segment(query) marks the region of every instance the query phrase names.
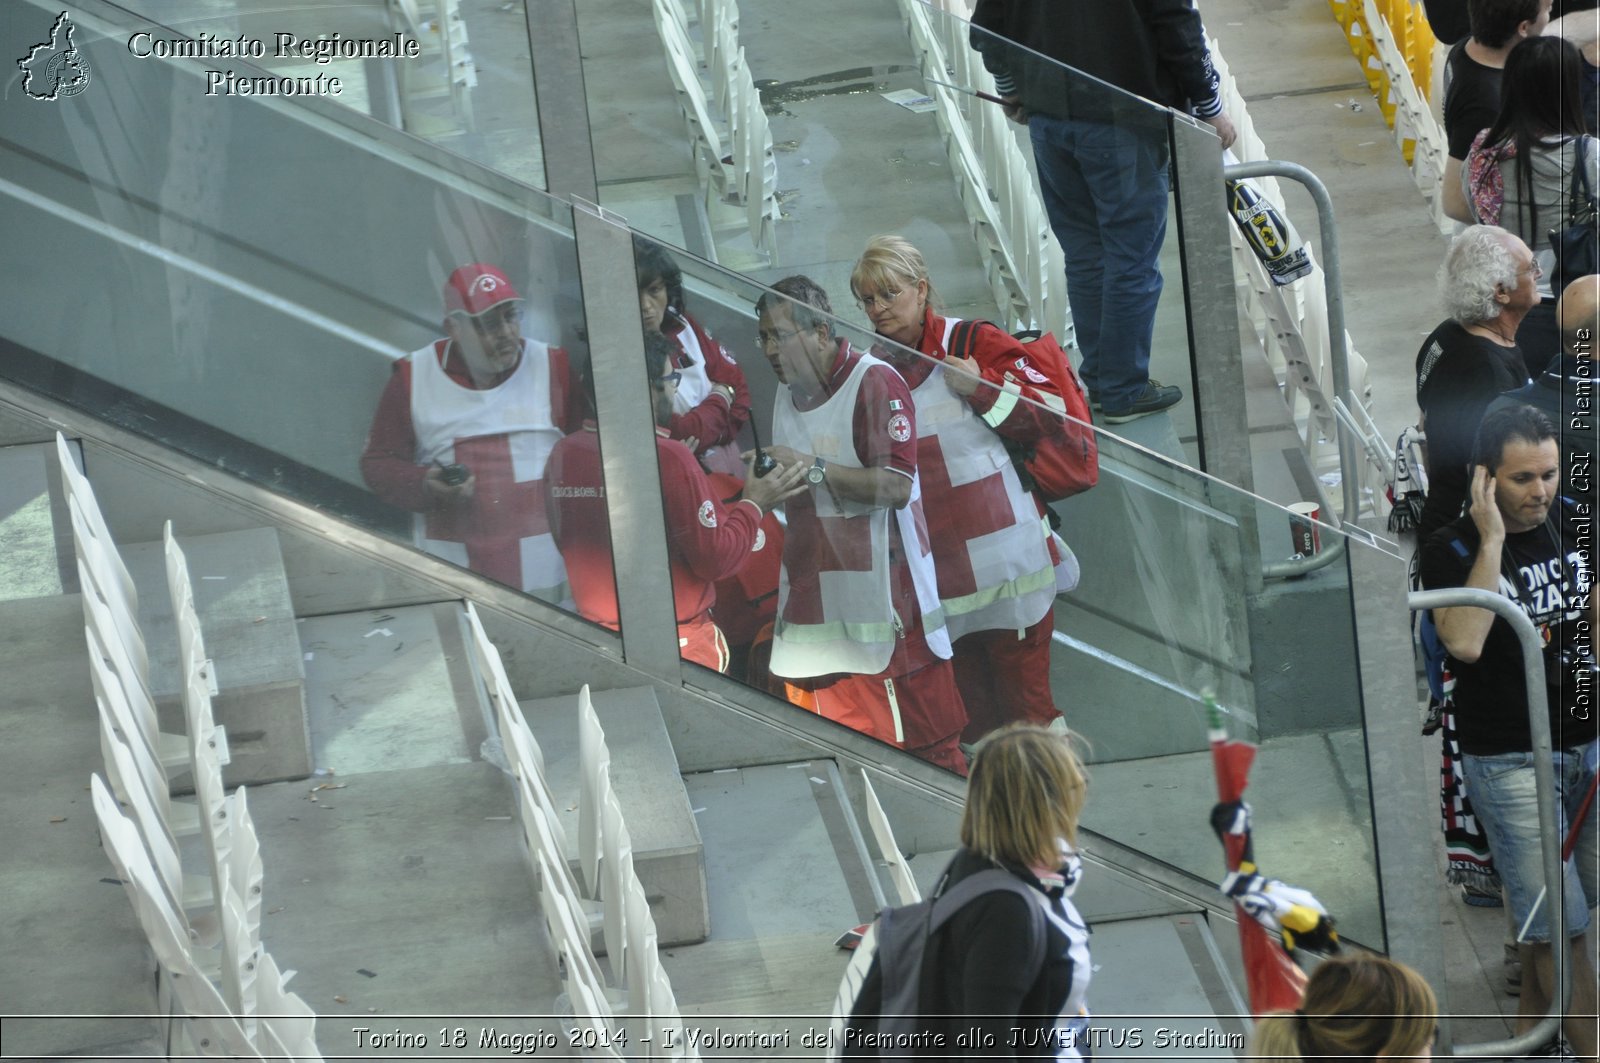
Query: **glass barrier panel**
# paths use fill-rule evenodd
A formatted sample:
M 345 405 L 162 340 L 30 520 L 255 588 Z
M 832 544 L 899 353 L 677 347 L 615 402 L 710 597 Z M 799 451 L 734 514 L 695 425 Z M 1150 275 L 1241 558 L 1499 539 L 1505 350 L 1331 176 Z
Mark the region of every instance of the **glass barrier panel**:
M 776 464 L 756 490 L 769 527 L 760 535 L 753 512 L 740 532 L 757 549 L 731 577 L 721 570 L 708 618 L 726 629 L 733 677 L 958 772 L 986 733 L 1012 720 L 1062 721 L 1085 738 L 1094 780 L 1085 826 L 1206 880 L 1221 879 L 1221 853 L 1207 820 L 1214 797 L 1205 696 L 1215 697 L 1232 737 L 1262 745 L 1257 832 L 1275 861 L 1270 874 L 1329 897 L 1352 939 L 1382 941 L 1348 567 L 1342 558 L 1293 583 L 1260 585 L 1260 563 L 1288 556 L 1292 536 L 1314 531 L 1326 551 L 1341 533 L 1178 465 L 1161 453 L 1074 422 L 1098 447 L 1098 484 L 1043 507 L 1024 485 L 1014 454 L 1055 492 L 1066 489 L 1038 454 L 1056 454 L 1064 436 L 1049 398 L 1056 372 L 1047 347 L 943 316 L 918 247 L 905 240 L 872 241 L 840 289 L 793 275 L 766 288 L 643 238 L 636 242 L 642 326 L 666 327 L 661 376 L 696 381 L 694 395 L 658 412 L 663 431 L 711 453 L 682 420 L 698 408 L 733 409 L 708 381 L 724 373 L 736 398 L 748 392 L 751 415 L 737 437 L 748 461 L 759 452 Z M 1312 854 L 1295 842 L 1310 816 L 1325 817 L 1335 848 Z M 731 468 L 713 498 L 719 529 L 741 497 Z M 668 506 L 668 532 L 699 531 L 694 505 Z M 873 333 L 837 318 L 846 299 L 879 322 Z
M 812 217 L 819 251 L 802 266 L 767 266 L 768 287 L 693 255 L 640 241 L 636 291 L 581 292 L 569 208 L 318 100 L 206 99 L 203 61 L 128 57 L 126 40 L 151 26 L 109 5 L 80 3 L 70 11 L 94 80 L 69 100 L 0 109 L 0 204 L 12 254 L 0 301 L 11 378 L 244 476 L 578 610 L 598 624 L 617 595 L 608 551 L 580 564 L 561 552 L 603 526 L 597 445 L 585 450 L 581 376 L 588 355 L 584 305 L 635 306 L 661 360 L 640 367 L 671 453 L 696 494 L 663 493 L 681 636 L 693 665 L 723 665 L 712 622 L 729 645 L 726 669 L 754 687 L 961 772 L 973 741 L 1012 717 L 1064 720 L 1087 739 L 1096 783 L 1085 826 L 1211 881 L 1222 863 L 1207 823 L 1211 788 L 1164 781 L 1207 762 L 1205 692 L 1220 702 L 1234 736 L 1260 742 L 1283 772 L 1318 778 L 1257 819 L 1257 837 L 1297 838 L 1331 806 L 1292 803 L 1333 794 L 1349 806 L 1344 896 L 1350 937 L 1379 943 L 1369 798 L 1364 797 L 1349 571 L 1341 559 L 1292 584 L 1260 586 L 1260 564 L 1285 556 L 1292 542 L 1288 512 L 1173 462 L 1167 447 L 1097 431 L 1099 484 L 1040 509 L 1001 436 L 1036 453 L 1021 468 L 1038 481 L 1040 440 L 1056 440 L 1047 384 L 1062 375 L 1047 344 L 1010 338 L 1016 316 L 976 310 L 948 251 L 972 246 L 965 229 L 901 217 L 906 245 L 866 242 L 894 219 Z M 1323 895 L 1319 866 L 1282 844 L 1272 875 Z M 687 558 L 694 539 L 736 528 L 751 541 L 728 557 Z M 982 379 L 951 363 L 955 318 L 1002 320 L 963 339 Z M 342 178 L 306 196 L 301 171 L 285 158 Z M 1127 103 L 1131 124 L 1165 130 L 1166 113 Z M 776 465 L 755 486 L 743 466 L 764 455 Z M 58 279 L 94 278 L 94 298 Z M 566 595 L 576 571 L 595 594 Z M 1194 802 L 1192 822 L 1166 798 Z
M 481 170 L 478 184 L 442 153 L 314 98 L 256 95 L 207 98 L 211 60 L 130 54 L 129 41 L 165 39 L 169 31 L 109 5 L 84 2 L 68 10 L 73 43 L 93 78 L 69 100 L 30 100 L 0 109 L 0 204 L 10 253 L 1 316 L 12 352 L 0 368 L 6 375 L 215 464 L 552 602 L 570 605 L 566 574 L 548 522 L 544 475 L 550 452 L 565 435 L 581 435 L 586 405 L 580 379 L 589 356 L 569 206 Z M 13 22 L 47 41 L 60 11 L 18 4 Z M 337 175 L 308 195 L 307 174 Z
M 850 35 L 817 34 L 806 5 L 779 6 L 743 20 L 730 3 L 657 0 L 633 14 L 592 8 L 579 11 L 601 202 L 656 239 L 768 282 L 800 269 L 832 290 L 842 285 L 866 235 L 904 233 L 923 248 L 945 305 L 960 315 L 1052 332 L 1088 364 L 1087 383 L 1099 390 L 1099 350 L 1135 352 L 1107 363 L 1103 396 L 1119 414 L 1135 405 L 1147 371 L 1187 396 L 1162 414 L 1116 429 L 1192 465 L 1198 457 L 1181 267 L 1169 188 L 1170 134 L 1167 110 L 970 27 L 965 0 L 934 6 L 915 0 L 869 5 L 852 14 Z M 1049 86 L 1027 90 L 1064 103 L 1059 113 L 1034 113 L 1027 128 L 1007 120 L 1002 108 L 971 93 L 995 91 L 986 60 Z M 840 316 L 870 326 L 868 316 L 841 301 Z M 1035 157 L 1045 159 L 1048 185 L 1041 190 Z M 1082 161 L 1093 156 L 1110 160 L 1103 174 Z M 1096 211 L 1116 224 L 1096 225 Z

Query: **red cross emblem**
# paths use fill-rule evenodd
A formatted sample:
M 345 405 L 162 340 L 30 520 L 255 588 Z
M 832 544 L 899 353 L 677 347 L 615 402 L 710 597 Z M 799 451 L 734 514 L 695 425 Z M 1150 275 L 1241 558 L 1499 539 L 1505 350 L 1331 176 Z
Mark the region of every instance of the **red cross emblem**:
M 1000 470 L 973 482 L 957 485 L 952 484 L 938 437 L 928 436 L 918 441 L 918 461 L 925 513 L 937 572 L 940 597 L 949 599 L 970 594 L 978 590 L 969 551 L 969 540 L 1013 526 L 1016 521 Z
M 514 587 L 522 586 L 520 539 L 549 532 L 542 479 L 517 481 L 508 437 L 502 434 L 459 440 L 454 442 L 454 461 L 470 469 L 474 478 L 474 495 L 468 504 L 453 512 L 431 512 L 426 520 L 428 537 L 467 544 L 469 568 Z

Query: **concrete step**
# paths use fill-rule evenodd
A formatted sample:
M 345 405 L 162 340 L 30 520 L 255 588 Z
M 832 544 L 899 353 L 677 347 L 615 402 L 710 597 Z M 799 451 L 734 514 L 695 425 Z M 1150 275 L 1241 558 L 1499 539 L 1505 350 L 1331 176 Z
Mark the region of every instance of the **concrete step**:
M 1222 958 L 1204 917 L 1196 914 L 1147 918 L 1093 925 L 1091 956 L 1093 972 L 1088 993 L 1091 1011 L 1107 1018 L 1091 1020 L 1090 1047 L 1095 1059 L 1222 1058 L 1241 1056 L 1248 1039 L 1248 1025 L 1240 1014 L 1248 1010 L 1222 965 Z M 1218 932 L 1236 933 L 1230 925 Z
M 635 870 L 647 894 L 662 947 L 702 941 L 711 932 L 706 867 L 701 835 L 654 692 L 647 687 L 592 692 L 592 700 L 610 751 L 610 774 L 632 839 Z M 575 847 L 578 831 L 577 798 L 579 779 L 577 696 L 522 701 L 523 715 L 544 753 L 549 783 L 562 812 L 568 837 Z
M 190 569 L 197 610 L 208 656 L 214 661 L 218 693 L 213 697 L 214 718 L 227 730 L 232 763 L 223 772 L 227 786 L 306 777 L 312 769 L 305 699 L 305 673 L 276 530 L 258 529 L 178 537 Z M 167 583 L 161 542 L 125 545 L 121 552 L 138 589 L 140 622 L 150 654 L 150 679 L 164 731 L 185 731 L 176 630 Z
M 462 640 L 462 607 L 455 601 L 303 618 L 299 624 L 314 767 L 339 776 L 475 761 L 487 732 L 480 690 Z
M 10 600 L 53 596 L 77 590 L 70 522 L 58 472 L 55 470 L 54 443 L 27 443 L 0 446 L 0 599 Z
M 329 1057 L 355 1049 L 354 1027 L 394 1030 L 397 1016 L 552 1014 L 562 988 L 555 959 L 522 854 L 507 782 L 499 770 L 485 763 L 456 763 L 339 776 L 326 781 L 338 789 L 312 790 L 324 780 L 281 783 L 250 788 L 249 805 L 260 837 L 265 875 L 262 939 L 281 968 L 300 971 L 290 985 L 320 1016 L 319 1041 Z M 433 1045 L 441 1021 L 431 1021 Z
M 3 1051 L 12 1057 L 64 1055 L 96 1059 L 130 1052 L 106 1047 L 155 1038 L 157 1005 L 152 958 L 132 908 L 101 845 L 88 789 L 89 774 L 102 768 L 99 728 L 87 663 L 82 606 L 77 594 L 0 602 L 0 674 L 5 677 L 5 695 L 0 701 L 0 849 L 0 895 L 6 899 L 0 914 L 0 1001 L 6 1014 Z
M 825 1028 L 832 1001 L 849 956 L 833 944 L 838 935 L 872 917 L 878 906 L 853 814 L 832 760 L 692 773 L 683 779 L 704 837 L 711 917 L 711 936 L 700 945 L 663 952 L 663 961 L 689 1025 L 791 1035 L 788 1050 L 775 1049 L 771 1055 L 802 1054 L 801 1037 L 811 1025 Z

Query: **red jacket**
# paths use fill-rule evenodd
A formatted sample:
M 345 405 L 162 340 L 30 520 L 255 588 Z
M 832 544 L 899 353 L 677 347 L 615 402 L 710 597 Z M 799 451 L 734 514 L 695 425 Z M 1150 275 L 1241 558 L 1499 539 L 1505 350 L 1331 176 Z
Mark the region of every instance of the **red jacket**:
M 713 385 L 724 385 L 734 390 L 732 403 L 715 392 L 686 413 L 673 415 L 668 426 L 672 439 L 683 440 L 692 436 L 698 440 L 698 452 L 720 445 L 733 443 L 750 417 L 751 408 L 749 391 L 744 375 L 732 356 L 713 336 L 691 317 L 669 312 L 662 324 L 662 332 L 677 343 L 680 353 L 674 360 L 674 368 L 683 368 L 688 356 L 683 353 L 682 334 L 691 330 L 703 355 L 707 376 Z
M 661 474 L 676 617 L 680 624 L 700 619 L 715 602 L 714 582 L 736 574 L 748 560 L 763 513 L 754 503 L 743 500 L 725 507 L 688 449 L 657 429 L 657 457 Z M 546 473 L 547 510 L 552 533 L 567 567 L 570 586 L 581 616 L 615 630 L 619 622 L 613 557 L 597 431 L 593 422 L 585 422 L 581 430 L 563 439 L 552 452 Z
M 980 386 L 965 402 L 980 416 L 987 414 L 1001 395 L 1000 387 L 1009 384 L 1018 389 L 1025 401 L 1018 401 L 995 430 L 1002 436 L 1022 442 L 1031 442 L 1061 431 L 1063 420 L 1042 402 L 1041 395 L 1051 395 L 1059 403 L 1062 398 L 1057 387 L 1030 356 L 1026 345 L 992 324 L 985 323 L 974 331 L 970 356 L 978 365 L 982 378 L 995 386 Z M 947 319 L 925 310 L 923 333 L 916 350 L 928 357 L 919 358 L 908 355 L 900 347 L 879 343 L 872 353 L 895 367 L 913 390 L 923 383 L 932 370 L 934 361 L 943 361 L 948 354 L 943 345 Z

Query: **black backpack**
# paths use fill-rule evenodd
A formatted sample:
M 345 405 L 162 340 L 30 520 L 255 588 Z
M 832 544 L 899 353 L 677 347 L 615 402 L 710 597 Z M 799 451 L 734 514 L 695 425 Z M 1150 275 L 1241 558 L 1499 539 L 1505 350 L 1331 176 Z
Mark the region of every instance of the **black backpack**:
M 1044 964 L 1047 934 L 1042 894 L 1009 872 L 994 867 L 970 875 L 946 889 L 942 879 L 933 896 L 908 906 L 884 909 L 875 921 L 875 951 L 870 963 L 878 969 L 882 986 L 881 1002 L 876 1015 L 858 1015 L 853 1005 L 849 1014 L 876 1047 L 877 1056 L 893 1058 L 948 1054 L 949 1045 L 942 1051 L 920 1051 L 918 1033 L 923 1028 L 919 997 L 926 942 L 969 902 L 990 893 L 1009 892 L 1025 899 L 1031 922 L 1027 954 L 1017 956 L 1026 971 L 1039 972 Z M 871 1049 L 860 1045 L 842 1046 L 844 1056 L 872 1055 Z M 853 977 L 853 971 L 846 971 L 846 986 Z

